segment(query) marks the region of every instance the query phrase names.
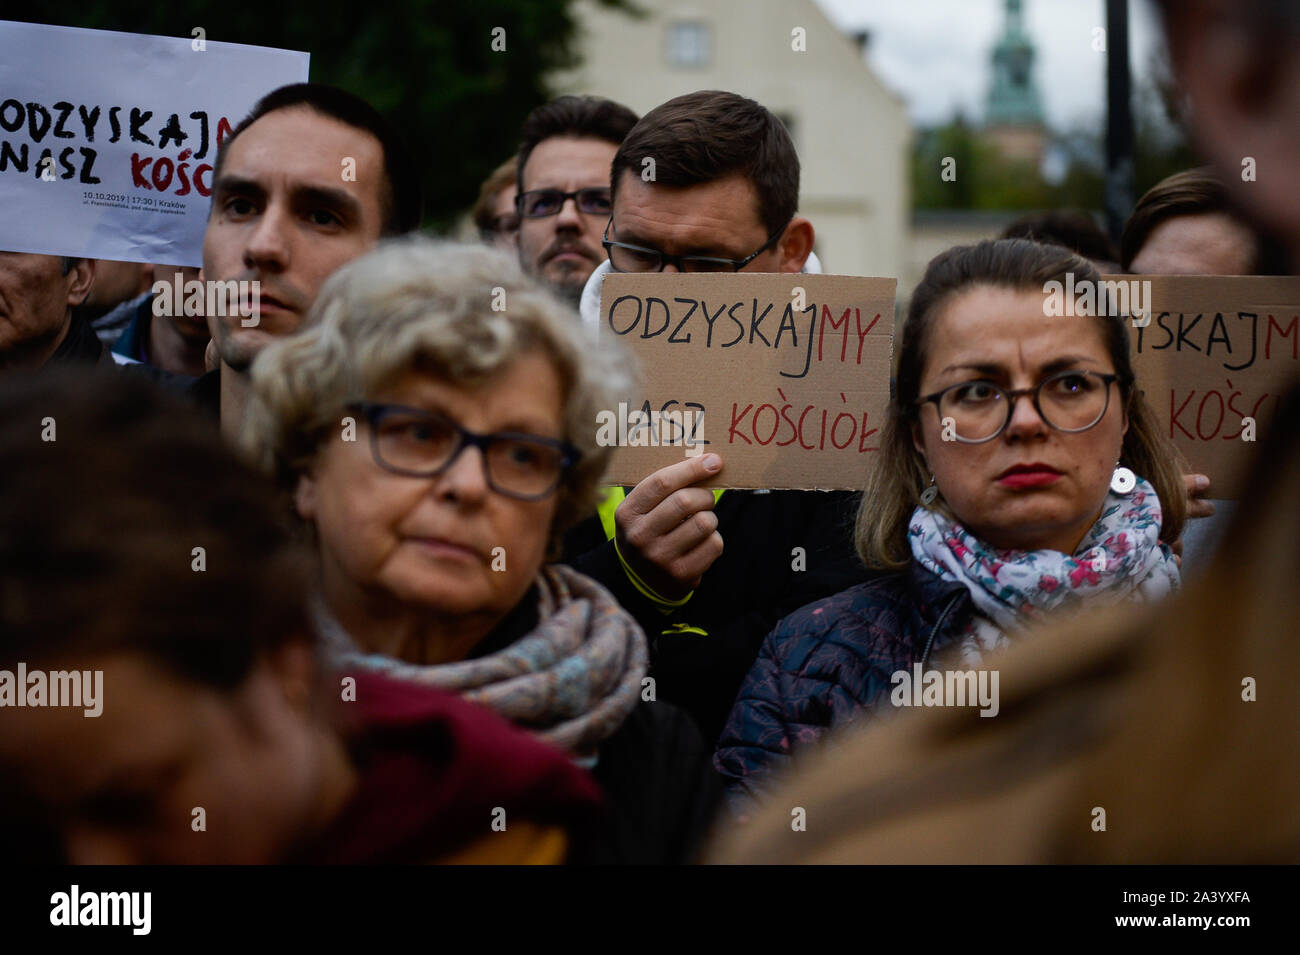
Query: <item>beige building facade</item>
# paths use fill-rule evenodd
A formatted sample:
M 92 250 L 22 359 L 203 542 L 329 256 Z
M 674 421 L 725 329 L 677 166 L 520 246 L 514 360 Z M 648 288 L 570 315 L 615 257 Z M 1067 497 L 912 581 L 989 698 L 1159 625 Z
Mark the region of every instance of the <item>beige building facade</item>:
M 581 0 L 574 8 L 580 24 L 580 68 L 551 78 L 557 92 L 603 95 L 625 104 L 640 114 L 675 96 L 700 89 L 726 89 L 757 100 L 782 118 L 790 129 L 801 160 L 800 212 L 812 221 L 817 234 L 816 251 L 828 273 L 901 277 L 906 267 L 910 202 L 908 179 L 911 131 L 902 100 L 884 87 L 865 62 L 859 45 L 834 27 L 813 0 L 635 0 L 647 16 L 635 17 Z

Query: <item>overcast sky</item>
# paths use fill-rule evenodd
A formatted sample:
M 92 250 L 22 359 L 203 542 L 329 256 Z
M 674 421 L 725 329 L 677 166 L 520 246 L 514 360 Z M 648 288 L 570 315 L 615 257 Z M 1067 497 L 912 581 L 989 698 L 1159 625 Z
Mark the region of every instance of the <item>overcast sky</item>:
M 947 121 L 959 105 L 970 119 L 983 118 L 985 97 L 991 81 L 990 53 L 1004 25 L 1004 0 L 815 0 L 843 31 L 868 30 L 871 36 L 867 59 L 885 84 L 905 98 L 913 122 L 928 125 Z M 1036 49 L 1034 73 L 1050 126 L 1060 129 L 1077 124 L 1105 121 L 1105 56 L 1092 49 L 1093 29 L 1105 26 L 1105 0 L 1024 0 L 1026 28 Z M 1135 85 L 1148 74 L 1153 45 L 1159 40 L 1159 30 L 1147 0 L 1130 0 L 1130 57 Z

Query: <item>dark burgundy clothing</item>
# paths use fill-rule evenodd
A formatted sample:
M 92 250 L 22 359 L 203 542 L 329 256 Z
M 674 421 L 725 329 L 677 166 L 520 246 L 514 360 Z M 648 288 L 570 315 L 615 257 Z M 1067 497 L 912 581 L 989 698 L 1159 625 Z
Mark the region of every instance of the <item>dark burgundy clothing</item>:
M 329 830 L 291 861 L 315 864 L 399 863 L 428 862 L 491 834 L 494 809 L 505 808 L 507 826 L 512 819 L 565 827 L 579 849 L 602 812 L 598 786 L 564 752 L 543 743 L 489 711 L 442 691 L 359 671 L 346 674 L 356 679 L 356 701 L 341 703 L 350 728 L 353 754 L 360 774 L 360 788 Z

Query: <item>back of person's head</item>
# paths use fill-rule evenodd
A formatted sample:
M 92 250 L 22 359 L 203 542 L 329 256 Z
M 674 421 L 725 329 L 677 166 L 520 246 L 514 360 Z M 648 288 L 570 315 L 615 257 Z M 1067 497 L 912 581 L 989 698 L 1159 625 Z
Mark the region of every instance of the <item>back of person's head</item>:
M 1004 228 L 999 238 L 1023 238 L 1038 242 L 1062 246 L 1090 260 L 1100 268 L 1112 267 L 1119 259 L 1113 242 L 1092 216 L 1082 210 L 1066 209 L 1030 213 L 1016 219 Z
M 940 313 L 955 295 L 979 285 L 1045 293 L 1046 282 L 1065 283 L 1067 274 L 1073 274 L 1073 286 L 1081 292 L 1085 285 L 1100 282 L 1100 275 L 1088 260 L 1060 246 L 1019 239 L 998 239 L 952 248 L 933 258 L 913 294 L 895 351 L 895 384 L 882 436 L 879 459 L 868 477 L 855 532 L 858 553 L 869 567 L 897 570 L 907 565 L 911 555 L 906 536 L 908 522 L 931 475 L 913 441 L 912 425 L 919 413 L 917 404 L 928 353 L 930 333 Z M 1186 506 L 1177 453 L 1136 386 L 1124 316 L 1100 316 L 1104 345 L 1117 373 L 1129 425 L 1123 440 L 1120 462 L 1153 484 L 1164 512 L 1160 539 L 1172 543 L 1181 533 Z M 1070 321 L 1088 321 L 1085 316 Z
M 1121 239 L 1120 264 L 1125 271 L 1130 271 L 1152 235 L 1163 224 L 1182 217 L 1219 216 L 1226 220 L 1223 227 L 1243 245 L 1241 255 L 1246 263 L 1245 274 L 1267 275 L 1288 273 L 1285 248 L 1276 237 L 1257 231 L 1243 218 L 1237 204 L 1220 178 L 1208 166 L 1173 174 L 1154 186 L 1139 199 L 1124 229 Z
M 304 608 L 305 565 L 286 544 L 288 520 L 266 482 L 234 459 L 214 428 L 142 377 L 53 370 L 0 383 L 0 671 L 28 675 L 18 690 L 37 708 L 8 712 L 0 742 L 0 838 L 16 858 L 81 862 L 203 861 L 267 861 L 302 822 L 311 769 L 296 747 L 313 732 L 314 644 Z M 219 817 L 226 836 L 214 841 L 190 829 L 192 806 Z M 282 717 L 293 705 L 275 678 L 295 679 L 302 674 L 302 708 L 288 724 Z M 34 704 L 31 687 L 45 687 Z
M 635 126 L 639 117 L 623 104 L 602 97 L 565 95 L 538 106 L 527 116 L 521 128 L 521 141 L 518 153 L 517 186 L 520 192 L 524 191 L 524 175 L 529 156 L 541 142 L 556 137 L 593 138 L 618 146 Z
M 0 576 L 0 664 L 135 650 L 186 679 L 222 689 L 238 686 L 259 653 L 306 634 L 296 556 L 286 549 L 289 521 L 266 481 L 238 462 L 210 424 L 141 377 L 51 370 L 38 378 L 17 378 L 0 384 Z
M 707 183 L 740 174 L 752 184 L 758 196 L 758 215 L 770 235 L 783 228 L 797 213 L 801 165 L 785 123 L 761 104 L 733 93 L 713 90 L 693 92 L 674 98 L 647 113 L 625 138 L 612 163 L 611 186 L 615 201 L 620 180 L 625 171 L 641 177 L 645 158 L 654 160 L 654 183 L 675 188 Z
M 233 142 L 251 125 L 269 113 L 289 108 L 307 108 L 319 114 L 373 135 L 382 146 L 386 187 L 383 192 L 384 212 L 382 232 L 385 236 L 406 233 L 420 228 L 423 212 L 423 199 L 420 175 L 411 152 L 395 126 L 363 99 L 340 88 L 320 83 L 300 83 L 283 86 L 269 93 L 257 102 L 250 113 L 225 138 L 217 155 L 213 179 L 219 178 L 224 156 Z
M 1130 270 L 1135 259 L 1154 230 L 1165 222 L 1178 217 L 1220 214 L 1234 217 L 1227 191 L 1222 181 L 1207 166 L 1173 174 L 1149 189 L 1138 201 L 1124 228 L 1121 239 L 1120 264 L 1125 271 Z

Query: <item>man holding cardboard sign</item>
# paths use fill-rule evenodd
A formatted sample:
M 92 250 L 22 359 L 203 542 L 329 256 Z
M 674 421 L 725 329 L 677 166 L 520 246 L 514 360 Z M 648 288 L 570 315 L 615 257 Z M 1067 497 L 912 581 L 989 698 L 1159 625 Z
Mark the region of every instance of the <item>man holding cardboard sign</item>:
M 696 718 L 706 736 L 714 740 L 764 637 L 781 617 L 804 604 L 860 580 L 864 572 L 853 555 L 849 530 L 856 504 L 855 493 L 721 491 L 713 487 L 723 475 L 723 457 L 706 450 L 649 473 L 629 491 L 614 487 L 599 516 L 575 528 L 565 543 L 568 562 L 604 583 L 637 617 L 650 637 L 657 697 L 682 705 Z M 593 274 L 583 295 L 583 319 L 590 322 L 604 276 L 612 271 L 647 273 L 799 273 L 811 257 L 815 231 L 808 220 L 796 215 L 800 163 L 784 124 L 760 104 L 733 94 L 707 90 L 678 97 L 649 112 L 625 139 L 614 158 L 611 172 L 612 214 L 603 240 L 612 259 Z M 774 336 L 781 317 L 768 320 Z

